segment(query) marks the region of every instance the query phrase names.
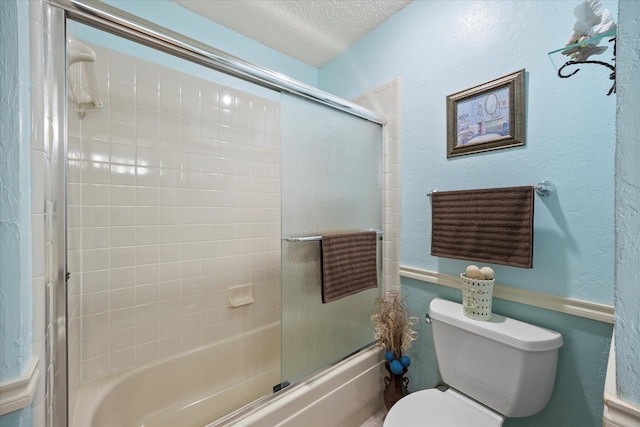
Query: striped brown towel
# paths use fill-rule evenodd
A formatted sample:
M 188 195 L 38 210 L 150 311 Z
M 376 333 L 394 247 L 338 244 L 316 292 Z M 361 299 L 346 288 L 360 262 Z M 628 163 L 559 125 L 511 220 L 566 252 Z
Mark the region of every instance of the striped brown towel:
M 532 269 L 533 242 L 534 187 L 530 186 L 487 189 L 452 191 L 443 192 L 437 191 L 432 193 L 432 237 L 431 254 L 435 256 L 485 262 Z
M 324 304 L 369 289 L 377 287 L 377 258 L 376 254 L 377 242 L 377 234 L 375 230 L 365 232 L 359 232 L 323 235 L 321 240 L 322 254 L 322 298 Z

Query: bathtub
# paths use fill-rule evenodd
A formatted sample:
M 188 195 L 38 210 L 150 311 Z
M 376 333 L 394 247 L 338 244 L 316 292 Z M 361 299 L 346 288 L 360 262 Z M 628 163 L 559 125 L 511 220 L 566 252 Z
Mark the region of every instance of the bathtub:
M 154 364 L 80 386 L 71 427 L 204 427 L 234 426 L 241 427 L 296 427 L 359 426 L 372 416 L 385 411 L 382 396 L 384 371 L 382 351 L 373 345 L 291 386 L 276 394 L 272 394 L 272 387 L 280 382 L 280 321 L 237 337 L 233 337 Z
M 386 413 L 383 401 L 384 378 L 386 374 L 383 361 L 383 353 L 378 346 L 370 346 L 336 364 L 321 371 L 296 384 L 286 388 L 283 392 L 266 397 L 211 424 L 206 427 L 301 427 L 354 427 L 366 425 L 380 425 Z
M 220 341 L 208 346 L 137 369 L 89 383 L 80 386 L 71 427 L 128 427 L 133 426 L 156 427 L 202 427 L 252 401 L 271 393 L 274 385 L 280 383 L 280 322 L 275 322 L 245 334 Z

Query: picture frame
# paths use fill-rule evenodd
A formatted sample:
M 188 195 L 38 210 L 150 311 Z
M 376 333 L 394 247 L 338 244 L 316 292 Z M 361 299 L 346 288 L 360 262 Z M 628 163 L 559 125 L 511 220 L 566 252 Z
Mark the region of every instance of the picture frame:
M 525 68 L 516 72 L 468 89 L 447 96 L 447 158 L 525 145 Z

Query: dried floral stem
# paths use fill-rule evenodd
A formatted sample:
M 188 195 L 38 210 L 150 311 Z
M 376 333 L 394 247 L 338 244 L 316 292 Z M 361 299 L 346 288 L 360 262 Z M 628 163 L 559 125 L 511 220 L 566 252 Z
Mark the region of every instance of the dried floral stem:
M 374 324 L 375 332 L 374 336 L 378 343 L 387 350 L 393 352 L 395 358 L 399 359 L 404 352 L 408 349 L 417 336 L 417 332 L 411 328 L 418 322 L 417 318 L 410 315 L 404 304 L 404 300 L 398 291 L 390 291 L 384 297 L 377 300 L 375 306 L 375 310 L 371 318 Z

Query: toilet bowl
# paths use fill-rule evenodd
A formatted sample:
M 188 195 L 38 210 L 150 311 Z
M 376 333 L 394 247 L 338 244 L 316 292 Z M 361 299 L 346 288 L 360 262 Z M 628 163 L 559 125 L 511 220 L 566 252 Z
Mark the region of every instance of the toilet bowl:
M 497 427 L 503 424 L 504 418 L 499 414 L 486 408 L 452 389 L 443 392 L 437 389 L 428 389 L 409 394 L 394 405 L 385 419 L 384 426 L 421 427 L 425 426 L 450 427 Z
M 432 322 L 434 346 L 439 369 L 444 382 L 450 387 L 445 391 L 431 389 L 414 392 L 403 398 L 391 408 L 384 421 L 384 427 L 411 427 L 426 426 L 449 427 L 496 427 L 502 425 L 506 417 L 527 417 L 540 412 L 549 401 L 555 380 L 558 349 L 563 345 L 562 336 L 557 332 L 495 314 L 487 321 L 472 320 L 463 315 L 462 305 L 436 297 L 430 304 L 429 313 Z

